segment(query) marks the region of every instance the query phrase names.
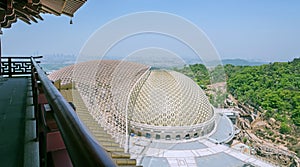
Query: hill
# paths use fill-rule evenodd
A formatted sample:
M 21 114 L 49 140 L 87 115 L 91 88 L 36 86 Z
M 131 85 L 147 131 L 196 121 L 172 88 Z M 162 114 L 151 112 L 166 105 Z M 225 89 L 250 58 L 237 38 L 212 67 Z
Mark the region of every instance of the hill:
M 241 66 L 256 66 L 266 64 L 268 64 L 268 62 L 255 61 L 242 59 L 222 59 L 221 61 L 223 65 L 232 64 L 230 65 Z M 203 62 L 198 59 L 191 59 L 186 62 L 189 64 L 203 64 Z M 219 64 L 215 62 L 217 61 L 211 61 L 213 62 L 208 62 L 207 66 L 209 66 L 213 64 Z
M 230 65 L 241 66 L 257 66 L 259 65 L 268 64 L 267 62 L 263 62 L 253 61 L 241 59 L 223 59 L 222 61 L 223 65 L 232 64 Z
M 262 114 L 264 120 L 274 120 L 279 123 L 278 128 L 272 129 L 283 135 L 279 135 L 287 141 L 287 147 L 291 150 L 295 152 L 300 156 L 300 145 L 299 141 L 300 133 L 300 58 L 297 58 L 290 62 L 278 62 L 260 65 L 258 66 L 237 66 L 230 64 L 225 65 L 224 68 L 227 80 L 227 91 L 240 103 L 250 105 Z M 193 78 L 204 90 L 210 83 L 210 74 L 217 73 L 215 69 L 208 70 L 203 64 L 195 64 L 194 65 L 186 66 L 181 69 L 174 69 L 185 74 Z M 263 129 L 263 130 L 271 133 L 270 129 Z M 240 61 L 233 61 L 236 63 Z M 211 90 L 207 90 L 208 93 Z M 210 101 L 214 104 L 214 101 Z M 216 69 L 221 68 L 220 66 Z

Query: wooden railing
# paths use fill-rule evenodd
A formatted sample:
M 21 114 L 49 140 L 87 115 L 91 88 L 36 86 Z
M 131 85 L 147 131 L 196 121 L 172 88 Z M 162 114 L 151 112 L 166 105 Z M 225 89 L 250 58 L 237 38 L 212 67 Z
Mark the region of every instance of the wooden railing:
M 65 145 L 73 166 L 107 166 L 112 167 L 116 166 L 112 159 L 108 156 L 107 152 L 91 137 L 89 132 L 81 122 L 77 116 L 74 110 L 57 89 L 47 76 L 40 66 L 37 64 L 40 62 L 35 60 L 42 57 L 40 56 L 37 57 L 2 57 L 0 62 L 0 66 L 1 72 L 0 76 L 7 77 L 21 76 L 26 75 L 32 77 L 33 96 L 35 108 L 35 115 L 37 122 L 37 126 L 41 124 L 38 122 L 43 122 L 43 120 L 39 120 L 38 97 L 41 92 L 46 96 L 47 101 L 54 113 L 54 118 L 57 124 Z M 38 127 L 37 129 L 37 135 L 39 132 Z M 37 141 L 39 140 L 38 135 L 37 136 Z
M 74 166 L 116 166 L 112 159 L 108 155 L 106 151 L 91 137 L 88 131 L 78 118 L 74 110 L 57 89 L 54 85 L 48 78 L 44 72 L 33 58 L 31 58 L 31 62 L 33 67 L 33 75 L 37 75 L 37 77 L 45 95 L 47 100 L 54 112 L 54 117 L 57 123 L 65 144 L 73 165 Z
M 5 57 L 1 57 L 0 65 L 1 69 L 0 71 L 0 75 L 5 76 L 11 77 L 14 75 L 27 75 L 31 74 L 31 68 L 32 64 L 31 61 L 31 57 Z M 34 59 L 38 59 L 43 57 L 41 56 L 35 56 L 37 57 L 32 57 Z M 38 63 L 39 63 L 39 61 L 35 61 Z

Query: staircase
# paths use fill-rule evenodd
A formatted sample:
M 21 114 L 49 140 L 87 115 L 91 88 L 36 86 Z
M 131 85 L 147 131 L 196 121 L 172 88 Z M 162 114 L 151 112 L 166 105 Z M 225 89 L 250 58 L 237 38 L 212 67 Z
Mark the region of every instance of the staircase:
M 78 91 L 73 89 L 69 89 L 67 90 L 60 90 L 61 94 L 65 97 L 68 102 L 72 102 L 75 106 L 76 108 L 76 112 L 81 121 L 84 123 L 94 137 L 98 142 L 107 152 L 115 162 L 118 166 L 136 166 L 136 160 L 134 159 L 130 159 L 130 154 L 124 152 L 124 148 L 121 148 L 118 143 L 116 143 L 114 139 L 108 134 L 106 132 L 93 118 L 88 111 Z

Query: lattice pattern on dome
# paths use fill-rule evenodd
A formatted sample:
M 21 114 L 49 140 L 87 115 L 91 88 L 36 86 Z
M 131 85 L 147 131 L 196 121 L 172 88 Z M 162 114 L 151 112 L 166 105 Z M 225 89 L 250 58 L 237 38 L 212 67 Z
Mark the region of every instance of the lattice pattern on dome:
M 143 74 L 149 70 L 148 66 L 135 63 L 110 60 L 103 60 L 101 61 L 93 61 L 82 63 L 64 68 L 49 75 L 49 78 L 54 81 L 61 80 L 62 85 L 74 82 L 76 87 L 81 95 L 90 113 L 98 123 L 122 145 L 125 145 L 126 133 L 126 111 L 129 95 L 135 84 Z
M 212 118 L 214 114 L 213 110 L 205 94 L 196 83 L 186 76 L 177 72 L 173 71 L 157 70 L 153 70 L 139 92 L 139 94 L 136 98 L 134 107 L 130 109 L 132 113 L 132 121 L 138 123 L 151 125 L 158 126 L 186 126 L 199 124 L 204 122 Z
M 83 99 L 84 103 L 95 120 L 124 147 L 127 135 L 129 129 L 149 137 L 149 134 L 153 138 L 157 135 L 173 136 L 171 138 L 177 140 L 174 134 L 183 136 L 189 134 L 196 136 L 205 136 L 211 133 L 215 126 L 215 117 L 213 109 L 204 93 L 200 87 L 188 77 L 177 72 L 164 70 L 150 70 L 149 66 L 134 63 L 111 60 L 104 60 L 100 61 L 92 61 L 66 67 L 49 75 L 49 78 L 54 81 L 60 80 L 62 85 L 73 83 Z

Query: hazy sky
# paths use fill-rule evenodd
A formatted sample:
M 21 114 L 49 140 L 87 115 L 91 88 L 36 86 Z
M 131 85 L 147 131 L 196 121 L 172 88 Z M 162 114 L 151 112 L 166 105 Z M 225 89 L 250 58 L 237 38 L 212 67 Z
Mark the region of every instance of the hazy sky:
M 34 55 L 39 54 L 43 55 L 56 54 L 73 54 L 77 55 L 87 39 L 100 27 L 109 21 L 118 17 L 135 12 L 150 11 L 156 11 L 167 12 L 178 15 L 187 19 L 192 22 L 205 32 L 218 51 L 221 58 L 240 58 L 252 60 L 269 61 L 289 61 L 296 57 L 300 57 L 300 0 L 293 0 L 235 0 L 219 1 L 179 0 L 89 0 L 86 4 L 75 13 L 72 25 L 68 24 L 70 20 L 67 16 L 57 17 L 53 15 L 43 15 L 44 21 L 41 21 L 37 24 L 28 25 L 21 21 L 13 24 L 12 28 L 3 30 L 2 41 L 2 49 L 4 55 Z

